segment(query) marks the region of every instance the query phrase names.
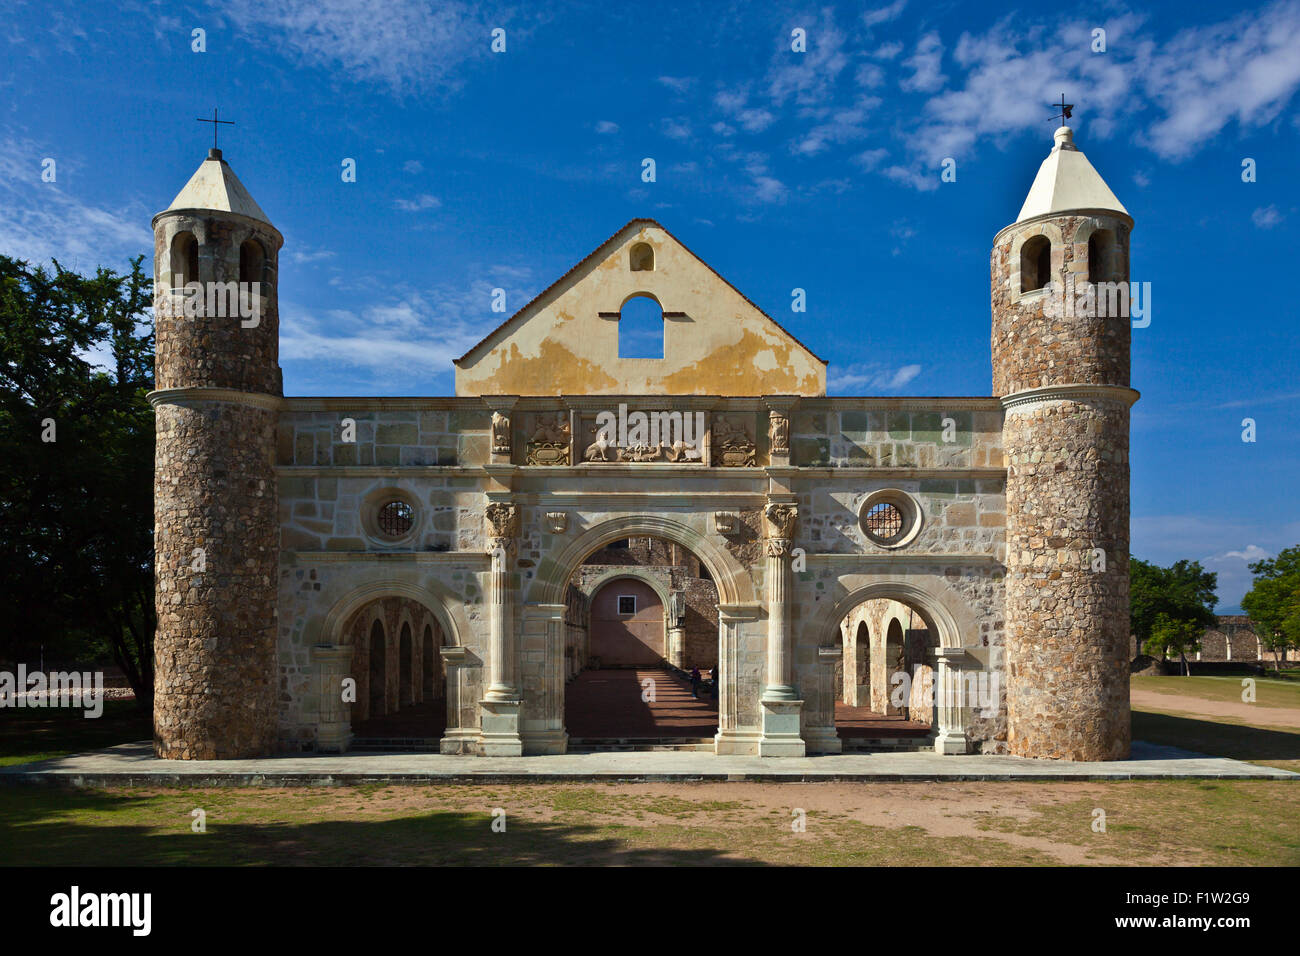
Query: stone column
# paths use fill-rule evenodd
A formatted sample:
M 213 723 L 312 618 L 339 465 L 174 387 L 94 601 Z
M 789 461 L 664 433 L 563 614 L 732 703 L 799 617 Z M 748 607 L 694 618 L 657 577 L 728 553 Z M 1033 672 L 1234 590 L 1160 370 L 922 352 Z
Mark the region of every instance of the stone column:
M 315 645 L 311 650 L 311 658 L 317 669 L 318 711 L 316 749 L 323 752 L 345 752 L 349 748 L 352 737 L 349 708 L 342 698 L 342 685 L 349 672 L 353 655 L 353 647 L 349 645 Z
M 968 744 L 966 732 L 967 703 L 963 676 L 973 661 L 964 649 L 959 647 L 941 647 L 935 651 L 936 668 L 934 721 L 938 732 L 934 744 L 935 751 L 940 754 L 963 754 L 967 752 Z
M 488 504 L 485 510 L 488 552 L 491 558 L 489 597 L 490 644 L 489 649 L 489 685 L 481 702 L 481 752 L 486 756 L 518 756 L 522 754 L 522 743 L 519 731 L 521 702 L 516 676 L 513 610 L 514 599 L 509 563 L 514 550 L 518 526 L 518 509 L 513 503 L 499 501 Z
M 667 659 L 672 666 L 680 669 L 684 667 L 684 627 L 668 627 L 667 632 Z
M 793 503 L 774 502 L 767 505 L 764 514 L 768 531 L 766 576 L 768 597 L 767 673 L 762 695 L 763 717 L 763 734 L 759 748 L 760 756 L 804 756 L 805 747 L 800 731 L 801 700 L 797 699 L 793 681 L 789 595 L 790 587 L 790 556 L 798 510 Z

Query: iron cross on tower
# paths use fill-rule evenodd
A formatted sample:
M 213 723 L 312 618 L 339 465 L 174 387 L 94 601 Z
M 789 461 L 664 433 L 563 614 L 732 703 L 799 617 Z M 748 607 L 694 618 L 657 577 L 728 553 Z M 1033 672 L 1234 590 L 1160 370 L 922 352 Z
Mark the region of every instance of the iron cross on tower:
M 217 142 L 218 124 L 235 125 L 233 121 L 222 121 L 217 118 L 218 114 L 217 108 L 214 108 L 212 119 L 201 118 L 197 118 L 197 121 L 204 122 L 208 122 L 213 124 L 214 140 L 213 150 L 217 149 Z
M 1062 92 L 1060 104 L 1055 104 L 1049 108 L 1056 110 L 1059 108 L 1060 112 L 1055 114 L 1051 119 L 1060 119 L 1063 127 L 1066 120 L 1071 118 L 1073 108 L 1075 104 L 1066 104 L 1064 95 Z

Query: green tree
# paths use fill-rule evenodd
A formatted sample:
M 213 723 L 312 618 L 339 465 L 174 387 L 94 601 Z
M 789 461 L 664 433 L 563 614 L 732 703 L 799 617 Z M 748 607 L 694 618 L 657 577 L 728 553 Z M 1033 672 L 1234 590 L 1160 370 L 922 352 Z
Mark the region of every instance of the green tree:
M 1161 653 L 1166 656 L 1170 653 L 1178 654 L 1181 662 L 1184 675 L 1190 675 L 1190 668 L 1186 655 L 1200 650 L 1204 626 L 1197 622 L 1189 619 L 1172 617 L 1161 611 L 1156 616 L 1151 636 L 1144 645 L 1144 650 L 1149 654 Z
M 0 255 L 0 600 L 5 608 L 0 655 L 31 661 L 43 647 L 47 657 L 82 660 L 111 658 L 123 669 L 142 704 L 152 700 L 152 644 L 154 631 L 152 525 L 153 414 L 145 396 L 153 385 L 153 341 L 149 279 L 141 273 L 141 255 L 124 276 L 102 268 L 93 275 L 78 275 L 54 262 L 52 271 Z
M 1252 589 L 1242 598 L 1242 606 L 1248 615 L 1263 646 L 1274 653 L 1275 669 L 1279 674 L 1282 657 L 1289 648 L 1300 647 L 1300 545 L 1280 551 L 1276 558 L 1253 563 L 1248 566 L 1254 577 Z
M 1213 609 L 1217 601 L 1217 574 L 1205 570 L 1197 561 L 1180 560 L 1166 568 L 1132 557 L 1130 564 L 1130 609 L 1131 631 L 1145 652 L 1167 659 L 1170 652 L 1181 654 L 1186 671 L 1186 651 L 1196 651 L 1204 630 L 1218 623 Z M 1195 631 L 1195 641 L 1188 641 L 1184 636 L 1189 631 Z M 1176 638 L 1178 643 L 1167 643 Z

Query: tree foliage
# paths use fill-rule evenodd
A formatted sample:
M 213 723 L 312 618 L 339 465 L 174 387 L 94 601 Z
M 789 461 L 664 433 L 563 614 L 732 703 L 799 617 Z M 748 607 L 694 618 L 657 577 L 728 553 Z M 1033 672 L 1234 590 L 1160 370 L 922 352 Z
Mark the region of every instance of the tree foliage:
M 1280 670 L 1281 657 L 1290 648 L 1300 647 L 1300 545 L 1280 551 L 1276 558 L 1253 563 L 1248 566 L 1254 577 L 1252 589 L 1242 598 L 1242 606 L 1248 615 L 1263 646 L 1274 652 L 1275 668 Z
M 145 396 L 153 388 L 153 341 L 149 279 L 143 275 L 139 256 L 125 275 L 101 268 L 93 275 L 79 275 L 54 262 L 52 271 L 0 255 L 0 599 L 5 609 L 0 628 L 0 656 L 31 661 L 43 648 L 46 657 L 78 660 L 109 655 L 122 667 L 142 703 L 151 699 L 154 620 L 152 553 L 152 486 L 154 417 Z
M 1166 568 L 1132 557 L 1130 565 L 1130 606 L 1131 630 L 1147 653 L 1164 657 L 1171 653 L 1181 654 L 1197 649 L 1184 639 L 1179 642 L 1183 650 L 1164 642 L 1194 630 L 1196 646 L 1203 631 L 1217 623 L 1213 608 L 1217 602 L 1217 574 L 1207 571 L 1196 561 L 1180 560 Z

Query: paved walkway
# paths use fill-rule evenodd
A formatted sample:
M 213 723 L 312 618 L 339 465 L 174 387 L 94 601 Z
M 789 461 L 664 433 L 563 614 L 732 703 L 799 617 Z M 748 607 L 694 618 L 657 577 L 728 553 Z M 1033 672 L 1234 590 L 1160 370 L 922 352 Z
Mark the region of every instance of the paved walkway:
M 139 742 L 94 753 L 0 768 L 0 786 L 32 784 L 71 786 L 325 786 L 359 784 L 429 784 L 463 782 L 724 781 L 818 782 L 825 781 L 985 780 L 1224 779 L 1300 780 L 1300 774 L 1136 742 L 1129 761 L 1093 763 L 1035 760 L 1005 756 L 942 756 L 929 752 L 869 753 L 790 758 L 766 758 L 687 752 L 605 752 L 514 758 L 500 758 L 416 753 L 327 755 L 304 754 L 235 761 L 165 761 L 154 758 L 150 742 Z

